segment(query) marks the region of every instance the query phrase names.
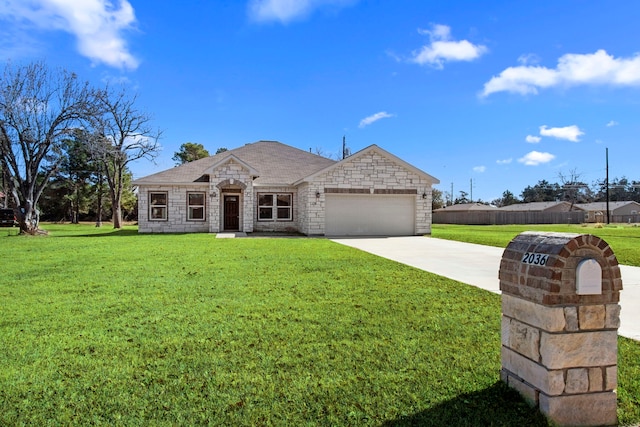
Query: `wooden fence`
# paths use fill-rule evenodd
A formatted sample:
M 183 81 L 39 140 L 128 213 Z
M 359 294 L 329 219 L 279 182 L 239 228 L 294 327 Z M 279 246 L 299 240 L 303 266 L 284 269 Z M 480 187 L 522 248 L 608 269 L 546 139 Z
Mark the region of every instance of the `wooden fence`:
M 636 214 L 634 215 L 612 215 L 610 218 L 610 222 L 615 223 L 620 223 L 637 224 L 640 220 L 640 215 Z
M 585 222 L 585 211 L 560 212 L 504 211 L 489 211 L 449 212 L 441 211 L 439 212 L 433 212 L 433 223 L 440 224 L 491 225 L 522 224 L 580 224 Z

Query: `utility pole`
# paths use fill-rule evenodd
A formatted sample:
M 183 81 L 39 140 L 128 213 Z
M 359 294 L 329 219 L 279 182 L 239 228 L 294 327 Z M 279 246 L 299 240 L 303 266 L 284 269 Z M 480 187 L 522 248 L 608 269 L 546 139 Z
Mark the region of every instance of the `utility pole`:
M 470 203 L 473 203 L 473 178 L 471 178 L 470 181 Z
M 608 146 L 606 149 L 606 176 L 605 180 L 606 192 L 606 223 L 610 225 L 610 217 L 609 198 L 610 198 L 609 191 L 609 174 L 608 153 Z
M 350 156 L 350 154 L 349 150 L 346 145 L 346 137 L 347 136 L 343 135 L 342 154 L 342 159 L 346 159 L 345 158 Z
M 454 188 L 454 184 L 452 181 L 451 185 L 450 200 L 450 205 L 453 205 L 454 203 L 454 192 L 453 194 Z

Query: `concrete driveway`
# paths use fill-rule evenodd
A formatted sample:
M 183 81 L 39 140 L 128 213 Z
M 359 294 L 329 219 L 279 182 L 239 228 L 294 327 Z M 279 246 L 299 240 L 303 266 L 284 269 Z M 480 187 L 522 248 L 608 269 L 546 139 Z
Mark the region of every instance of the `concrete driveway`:
M 341 238 L 331 239 L 335 242 L 352 247 L 442 276 L 500 294 L 498 275 L 499 266 L 504 249 L 487 246 L 419 236 L 403 237 L 357 238 Z M 621 312 L 621 326 L 618 331 L 620 335 L 640 341 L 640 267 L 620 265 L 623 287 L 620 298 Z

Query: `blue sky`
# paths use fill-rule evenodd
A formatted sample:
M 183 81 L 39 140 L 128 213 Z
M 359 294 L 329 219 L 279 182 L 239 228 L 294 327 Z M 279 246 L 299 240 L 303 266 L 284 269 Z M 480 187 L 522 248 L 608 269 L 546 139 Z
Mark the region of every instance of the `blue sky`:
M 259 140 L 276 140 L 303 149 L 339 156 L 343 134 L 352 153 L 375 143 L 441 180 L 439 190 L 472 193 L 474 199 L 492 201 L 508 189 L 515 194 L 543 179 L 554 183 L 574 172 L 589 184 L 605 177 L 605 148 L 609 149 L 610 176 L 640 180 L 639 156 L 640 120 L 640 3 L 635 1 L 540 1 L 312 0 L 187 0 L 178 3 L 143 0 L 0 0 L 0 58 L 20 63 L 44 59 L 52 66 L 61 66 L 98 85 L 121 83 L 138 92 L 138 106 L 153 115 L 156 126 L 163 130 L 162 151 L 154 163 L 141 161 L 130 166 L 136 178 L 172 167 L 172 157 L 183 142 L 202 143 L 212 154 L 219 147 L 233 148 Z

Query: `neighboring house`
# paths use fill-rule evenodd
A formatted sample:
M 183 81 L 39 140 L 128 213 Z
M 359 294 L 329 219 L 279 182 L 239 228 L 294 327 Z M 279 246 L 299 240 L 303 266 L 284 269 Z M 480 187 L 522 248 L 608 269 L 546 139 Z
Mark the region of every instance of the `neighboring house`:
M 502 211 L 519 212 L 544 212 L 548 213 L 553 212 L 562 212 L 577 211 L 581 210 L 577 204 L 573 204 L 565 201 L 554 202 L 539 202 L 521 203 L 504 206 L 498 209 Z
M 584 213 L 577 205 L 566 202 L 533 202 L 509 205 L 499 208 L 477 204 L 455 205 L 435 211 L 433 221 L 435 223 L 470 224 L 478 225 L 485 224 L 539 224 L 582 223 L 584 219 Z
M 501 218 L 499 223 L 522 224 L 581 224 L 584 220 L 584 214 L 577 204 L 564 201 L 558 201 L 554 202 L 534 202 L 514 204 L 502 207 L 498 209 L 499 214 Z
M 462 203 L 460 204 L 455 204 L 443 207 L 434 211 L 435 212 L 459 212 L 482 211 L 489 211 L 497 209 L 495 206 L 479 203 Z
M 491 212 L 497 210 L 497 207 L 480 203 L 465 203 L 463 204 L 455 204 L 435 210 L 433 214 L 433 222 L 441 224 L 466 224 L 470 225 L 485 224 L 490 224 L 494 222 Z
M 418 235 L 431 233 L 432 211 L 432 185 L 439 183 L 437 179 L 375 145 L 370 146 L 340 161 L 333 160 L 274 141 L 260 141 L 135 180 L 133 184 L 138 187 L 139 209 L 139 233 L 191 232 L 243 232 L 274 231 L 297 232 L 309 235 Z
M 610 201 L 609 204 L 610 222 L 636 222 L 640 221 L 640 203 L 633 201 Z M 607 221 L 606 213 L 607 211 L 607 202 L 595 202 L 593 203 L 586 203 L 576 205 L 585 211 L 585 222 L 598 222 L 603 223 Z

